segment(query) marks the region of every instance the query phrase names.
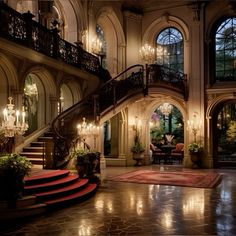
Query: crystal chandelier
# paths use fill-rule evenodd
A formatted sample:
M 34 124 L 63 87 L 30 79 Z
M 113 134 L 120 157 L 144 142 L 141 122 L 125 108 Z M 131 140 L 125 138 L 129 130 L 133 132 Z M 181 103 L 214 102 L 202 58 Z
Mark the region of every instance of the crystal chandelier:
M 82 123 L 77 125 L 77 132 L 80 137 L 85 140 L 87 137 L 91 136 L 95 136 L 99 134 L 99 127 L 91 123 L 88 124 L 86 121 L 86 120 L 85 116 Z
M 99 134 L 99 126 L 96 125 L 91 123 L 88 124 L 86 121 L 86 120 L 85 116 L 82 123 L 77 125 L 77 133 L 80 139 L 81 138 L 83 140 L 84 144 L 84 148 L 86 147 L 85 142 L 86 138 L 91 137 L 95 138 L 94 139 L 94 143 L 93 145 L 95 150 L 96 148 L 96 139 Z
M 163 115 L 168 116 L 169 116 L 170 112 L 171 114 L 172 109 L 172 105 L 171 105 L 168 103 L 162 103 L 164 104 L 160 106 L 159 109 Z
M 139 52 L 142 60 L 149 64 L 151 64 L 154 60 L 154 54 L 155 52 L 154 47 L 153 49 L 150 45 L 146 44 L 143 46 L 142 47 Z
M 12 102 L 13 98 L 11 97 L 8 98 L 9 102 L 9 103 L 3 111 L 3 120 L 1 126 L 1 130 L 3 130 L 5 137 L 13 137 L 16 135 L 23 135 L 28 128 L 28 124 L 25 122 L 25 118 L 26 114 L 25 115 L 24 106 L 22 111 L 20 114 L 20 111 L 14 109 L 14 105 Z

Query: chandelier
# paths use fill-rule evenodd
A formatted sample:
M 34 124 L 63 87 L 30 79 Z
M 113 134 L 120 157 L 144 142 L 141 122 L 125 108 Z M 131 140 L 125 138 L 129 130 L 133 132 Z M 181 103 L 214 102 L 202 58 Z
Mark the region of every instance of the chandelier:
M 77 132 L 80 137 L 85 140 L 87 137 L 92 136 L 97 136 L 99 133 L 99 126 L 95 125 L 92 123 L 88 123 L 87 124 L 86 119 L 84 116 L 82 123 L 77 125 Z
M 154 60 L 154 54 L 155 52 L 154 47 L 153 49 L 150 45 L 146 44 L 139 50 L 140 55 L 142 60 L 146 62 L 147 64 L 151 64 Z
M 3 121 L 1 125 L 1 130 L 3 130 L 5 138 L 6 137 L 13 137 L 16 135 L 23 135 L 28 128 L 28 124 L 25 122 L 25 118 L 26 114 L 25 115 L 24 106 L 23 108 L 21 114 L 19 110 L 15 110 L 14 108 L 14 104 L 12 102 L 13 98 L 11 97 L 8 98 L 9 102 L 9 103 L 3 111 Z
M 87 124 L 86 119 L 84 116 L 82 123 L 77 125 L 77 133 L 80 139 L 81 138 L 83 140 L 84 144 L 84 149 L 85 147 L 85 142 L 86 138 L 91 137 L 95 138 L 94 139 L 94 149 L 96 149 L 96 139 L 99 134 L 99 126 L 96 125 L 92 123 L 88 123 Z
M 172 109 L 172 105 L 168 103 L 162 103 L 164 104 L 160 106 L 159 109 L 163 115 L 168 116 L 169 116 L 170 112 L 171 114 Z

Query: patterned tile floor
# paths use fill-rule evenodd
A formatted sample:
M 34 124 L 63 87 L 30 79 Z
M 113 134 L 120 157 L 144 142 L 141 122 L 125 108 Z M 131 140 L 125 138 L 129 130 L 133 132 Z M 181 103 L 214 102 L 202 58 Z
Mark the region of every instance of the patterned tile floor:
M 30 219 L 25 222 L 15 221 L 1 229 L 0 235 L 34 236 L 39 235 L 45 236 L 50 235 L 50 236 L 105 235 L 132 235 L 136 236 L 161 235 L 228 235 L 226 236 L 236 235 L 236 170 L 203 170 L 201 171 L 219 172 L 223 174 L 223 179 L 220 185 L 213 189 L 167 186 L 159 185 L 137 184 L 106 181 L 106 177 L 111 177 L 137 168 L 133 167 L 120 168 L 118 167 L 107 167 L 103 172 L 101 176 L 101 184 L 95 196 L 84 202 Z M 152 165 L 138 168 L 152 169 L 173 170 L 182 170 L 182 168 L 175 166 L 164 166 Z

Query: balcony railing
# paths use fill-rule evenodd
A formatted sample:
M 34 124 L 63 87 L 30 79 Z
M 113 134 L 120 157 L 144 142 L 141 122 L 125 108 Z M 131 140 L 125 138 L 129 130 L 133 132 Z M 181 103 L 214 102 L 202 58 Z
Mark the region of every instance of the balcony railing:
M 59 59 L 66 63 L 79 68 L 87 71 L 94 74 L 99 75 L 100 69 L 99 58 L 91 54 L 86 51 L 81 47 L 70 43 L 60 38 L 57 28 L 52 29 L 48 29 L 32 19 L 33 16 L 30 12 L 21 14 L 3 3 L 0 3 L 0 37 L 4 38 L 11 41 L 29 48 L 41 53 L 52 58 Z
M 149 64 L 151 65 L 147 65 L 146 72 L 147 70 L 147 88 L 154 87 L 158 86 L 163 88 L 164 87 L 168 88 L 174 91 L 176 91 L 182 94 L 185 100 L 188 100 L 188 92 L 187 75 L 170 68 L 156 64 Z

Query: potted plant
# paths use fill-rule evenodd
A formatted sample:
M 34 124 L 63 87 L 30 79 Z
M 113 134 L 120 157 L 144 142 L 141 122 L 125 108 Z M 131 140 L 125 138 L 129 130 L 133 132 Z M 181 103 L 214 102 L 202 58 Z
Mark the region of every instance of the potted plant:
M 203 150 L 203 146 L 199 143 L 195 142 L 188 144 L 188 150 L 190 154 L 191 159 L 192 163 L 193 161 L 194 167 L 200 167 L 201 161 L 200 154 Z
M 141 161 L 144 157 L 143 152 L 144 152 L 144 148 L 142 142 L 141 143 L 139 132 L 137 131 L 135 136 L 134 139 L 134 144 L 131 148 L 131 152 L 133 153 L 133 159 L 136 160 L 136 164 L 137 166 L 141 165 Z
M 95 173 L 100 173 L 100 153 L 97 151 L 84 148 L 85 149 L 78 149 L 74 151 L 73 155 L 75 159 L 76 164 L 76 168 L 78 172 L 78 175 L 82 178 L 89 178 L 90 181 L 97 181 L 97 176 L 96 178 Z
M 9 205 L 14 206 L 17 199 L 20 198 L 24 187 L 24 177 L 30 173 L 32 165 L 30 161 L 25 156 L 21 156 L 17 154 L 7 154 L 5 155 L 0 157 L 0 184 L 1 188 L 0 195 L 0 199 L 9 201 Z

